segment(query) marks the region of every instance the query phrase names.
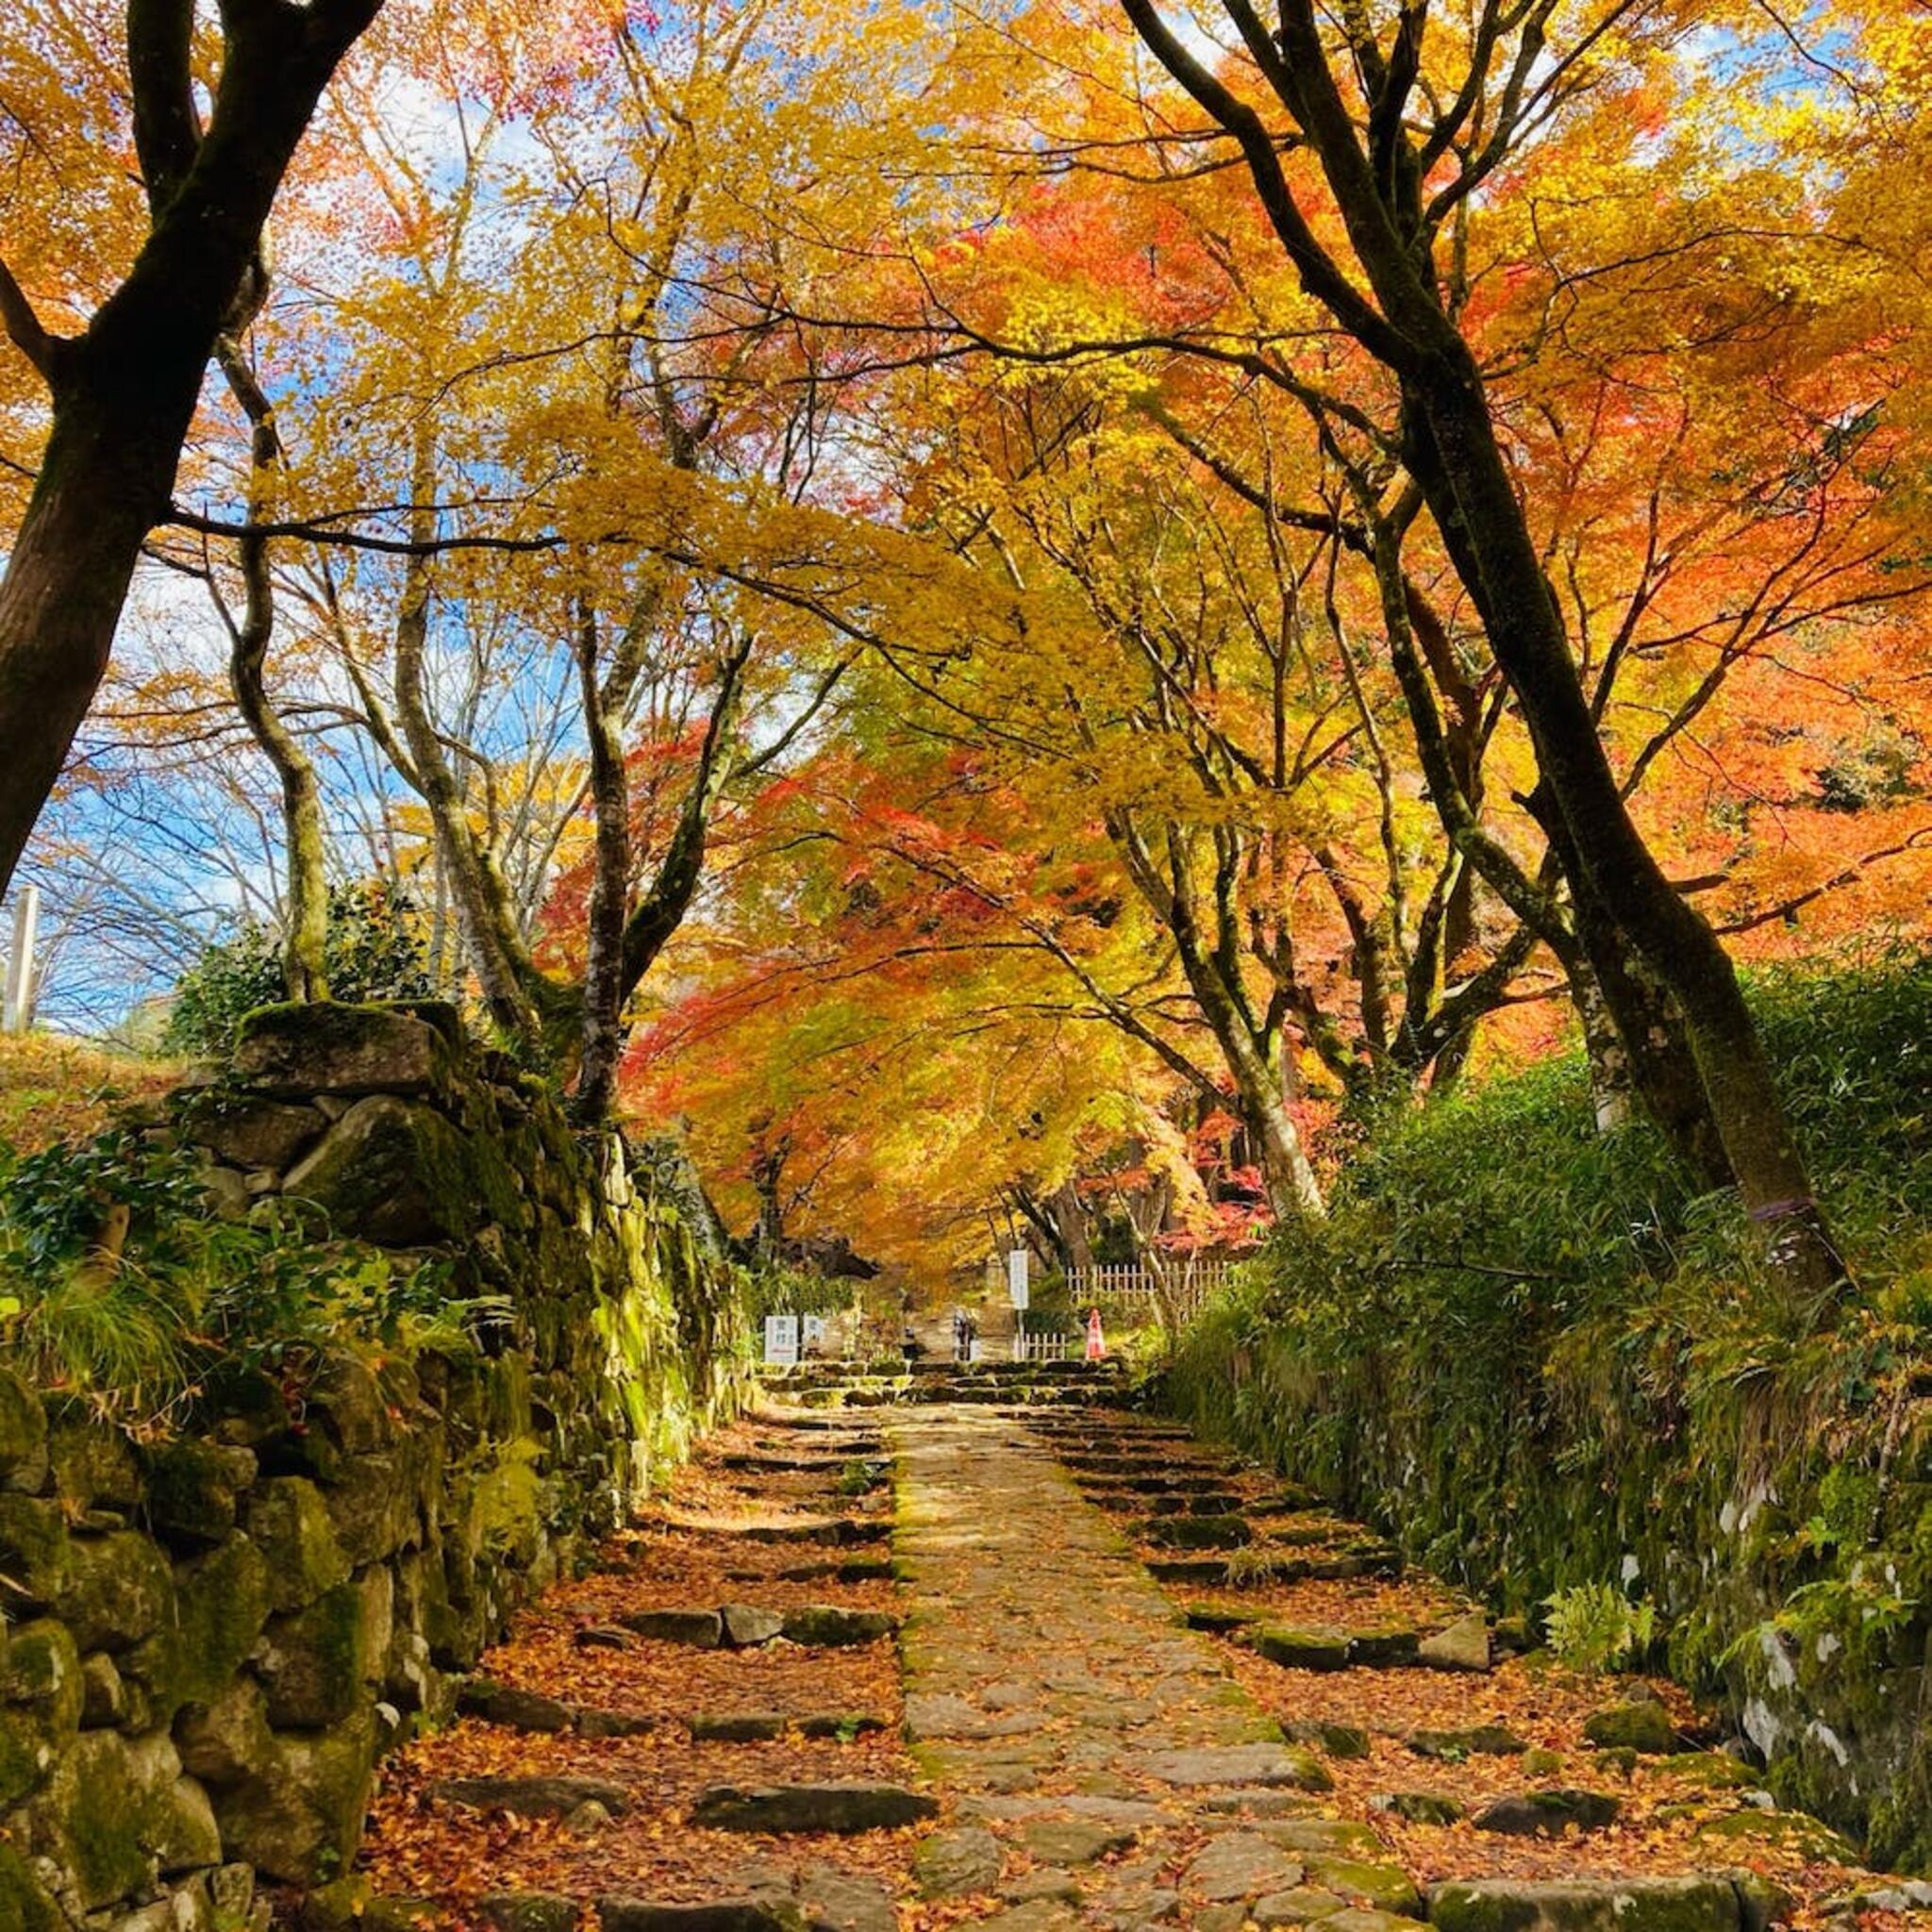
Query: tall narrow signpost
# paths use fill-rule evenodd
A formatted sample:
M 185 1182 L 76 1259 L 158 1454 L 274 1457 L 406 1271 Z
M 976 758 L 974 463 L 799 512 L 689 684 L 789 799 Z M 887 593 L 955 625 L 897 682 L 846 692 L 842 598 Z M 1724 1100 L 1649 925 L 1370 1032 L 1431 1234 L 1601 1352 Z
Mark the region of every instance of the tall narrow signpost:
M 37 943 L 39 888 L 29 883 L 21 889 L 15 906 L 12 943 L 8 958 L 4 1010 L 0 1015 L 0 1028 L 11 1034 L 27 1032 L 34 1008 L 34 958 Z
M 1009 1251 L 1007 1259 L 1008 1285 L 1010 1304 L 1015 1313 L 1013 1350 L 1013 1357 L 1017 1362 L 1025 1360 L 1024 1312 L 1029 1305 L 1029 1256 L 1024 1248 Z

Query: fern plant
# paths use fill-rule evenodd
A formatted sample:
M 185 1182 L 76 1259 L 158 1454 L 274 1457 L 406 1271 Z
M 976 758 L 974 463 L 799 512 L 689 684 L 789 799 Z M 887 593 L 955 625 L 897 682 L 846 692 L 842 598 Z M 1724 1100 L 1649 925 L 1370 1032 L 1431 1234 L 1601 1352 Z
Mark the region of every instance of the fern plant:
M 1649 1647 L 1656 1636 L 1656 1609 L 1648 1599 L 1633 1603 L 1609 1584 L 1592 1582 L 1559 1591 L 1544 1600 L 1547 1643 L 1561 1662 L 1572 1668 L 1591 1673 L 1626 1665 Z

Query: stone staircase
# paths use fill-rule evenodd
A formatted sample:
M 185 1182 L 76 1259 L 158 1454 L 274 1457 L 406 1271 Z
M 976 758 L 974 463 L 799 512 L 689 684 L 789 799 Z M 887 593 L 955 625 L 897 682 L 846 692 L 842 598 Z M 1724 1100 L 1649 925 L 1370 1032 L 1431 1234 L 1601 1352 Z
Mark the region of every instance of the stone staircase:
M 804 1408 L 877 1407 L 903 1405 L 959 1404 L 1075 1408 L 1120 1404 L 1124 1396 L 1124 1376 L 1120 1365 L 1112 1360 L 1020 1363 L 994 1359 L 967 1364 L 926 1358 L 908 1364 L 897 1358 L 872 1362 L 808 1362 L 792 1367 L 768 1366 L 760 1371 L 760 1380 L 772 1399 Z

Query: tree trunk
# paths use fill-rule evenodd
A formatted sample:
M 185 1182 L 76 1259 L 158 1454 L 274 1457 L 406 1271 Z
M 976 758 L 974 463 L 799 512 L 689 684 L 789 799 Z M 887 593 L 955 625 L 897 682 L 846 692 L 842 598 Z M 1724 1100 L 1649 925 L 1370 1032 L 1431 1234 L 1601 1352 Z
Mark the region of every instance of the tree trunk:
M 341 56 L 374 17 L 381 0 L 311 0 L 311 5 L 225 8 L 225 47 L 207 132 L 199 131 L 191 61 L 194 8 L 189 0 L 129 0 L 128 59 L 136 143 L 152 209 L 150 232 L 127 276 L 76 340 L 48 338 L 9 275 L 0 275 L 8 335 L 41 370 L 52 393 L 53 425 L 33 492 L 0 587 L 0 892 L 5 891 L 105 670 L 141 545 L 167 511 L 182 446 L 215 338 L 233 316 L 257 259 L 263 226 L 291 155 Z
M 275 771 L 282 794 L 288 908 L 283 946 L 284 988 L 291 1001 L 319 1001 L 329 997 L 326 966 L 327 917 L 326 845 L 320 788 L 312 758 L 276 709 L 266 689 L 265 667 L 276 618 L 268 538 L 251 534 L 240 542 L 246 608 L 240 626 L 231 625 L 230 682 L 237 704 L 253 737 Z M 272 407 L 232 336 L 219 339 L 216 353 L 231 391 L 251 422 L 250 523 L 271 519 L 283 456 Z
M 1484 620 L 1493 649 L 1517 698 L 1536 749 L 1540 777 L 1564 829 L 1562 853 L 1579 911 L 1590 905 L 1604 917 L 1581 920 L 1578 936 L 1615 1011 L 1614 982 L 1631 977 L 1615 940 L 1629 944 L 1681 1014 L 1710 1119 L 1752 1219 L 1766 1230 L 1774 1263 L 1800 1292 L 1824 1296 L 1842 1282 L 1846 1271 L 1825 1224 L 1731 961 L 1710 927 L 1670 884 L 1629 816 L 1594 722 L 1521 504 L 1501 456 L 1474 362 L 1459 338 L 1427 381 L 1404 381 L 1409 458 L 1459 575 Z M 1619 1020 L 1627 1047 L 1634 1033 Z

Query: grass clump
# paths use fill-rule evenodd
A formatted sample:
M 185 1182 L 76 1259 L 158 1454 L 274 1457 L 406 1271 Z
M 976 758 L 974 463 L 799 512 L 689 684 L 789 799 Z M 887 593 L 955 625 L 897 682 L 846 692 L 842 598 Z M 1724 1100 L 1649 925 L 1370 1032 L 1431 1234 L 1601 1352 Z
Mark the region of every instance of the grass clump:
M 449 1297 L 450 1263 L 442 1257 L 398 1259 L 361 1243 L 320 1241 L 277 1203 L 265 1202 L 239 1222 L 211 1215 L 197 1155 L 124 1127 L 78 1144 L 57 1143 L 25 1155 L 0 1142 L 0 1357 L 30 1382 L 50 1392 L 73 1394 L 139 1432 L 162 1432 L 182 1421 L 213 1375 L 255 1367 L 283 1374 L 327 1347 L 390 1352 L 458 1341 L 480 1305 Z

